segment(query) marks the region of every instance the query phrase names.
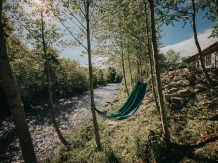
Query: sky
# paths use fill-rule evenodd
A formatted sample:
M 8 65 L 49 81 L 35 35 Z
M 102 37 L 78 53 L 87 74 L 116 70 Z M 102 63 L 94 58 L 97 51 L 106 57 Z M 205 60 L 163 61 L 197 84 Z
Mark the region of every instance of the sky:
M 165 54 L 170 48 L 172 49 L 176 52 L 180 52 L 181 57 L 182 56 L 191 56 L 197 53 L 197 49 L 194 40 L 192 28 L 190 23 L 185 26 L 185 28 L 181 28 L 183 27 L 183 22 L 178 22 L 173 26 L 163 26 L 162 28 L 164 36 L 161 40 L 161 42 L 164 47 L 160 50 Z M 197 14 L 196 21 L 196 26 L 198 35 L 198 39 L 202 50 L 214 43 L 218 41 L 218 38 L 208 38 L 210 35 L 212 31 L 212 26 L 209 21 L 205 18 L 201 18 L 204 16 L 204 12 L 200 12 Z

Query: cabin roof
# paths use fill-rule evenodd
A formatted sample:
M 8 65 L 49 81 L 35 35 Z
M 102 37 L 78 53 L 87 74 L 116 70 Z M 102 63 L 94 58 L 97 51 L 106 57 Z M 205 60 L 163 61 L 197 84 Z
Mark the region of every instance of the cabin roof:
M 209 46 L 203 50 L 202 51 L 202 57 L 204 57 L 209 54 L 214 53 L 212 52 L 218 51 L 218 41 L 213 44 Z M 198 53 L 190 57 L 183 61 L 183 62 L 188 63 L 190 63 L 196 60 L 197 58 L 198 60 Z

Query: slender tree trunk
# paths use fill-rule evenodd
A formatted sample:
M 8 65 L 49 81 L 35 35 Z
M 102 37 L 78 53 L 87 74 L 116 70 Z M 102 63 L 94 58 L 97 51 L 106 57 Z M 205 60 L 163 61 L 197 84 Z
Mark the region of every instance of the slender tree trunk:
M 218 0 L 216 0 L 216 13 L 217 15 L 216 16 L 218 17 Z
M 151 45 L 150 42 L 149 27 L 147 11 L 147 5 L 145 1 L 144 0 L 146 19 L 146 24 L 147 28 L 146 26 L 147 40 L 147 46 L 148 50 L 149 58 L 151 73 L 152 88 L 153 92 L 154 99 L 156 106 L 156 108 L 160 115 L 160 109 L 157 98 L 155 88 L 155 83 L 153 73 L 154 75 L 153 67 L 152 56 L 151 52 L 152 53 L 150 45 Z
M 128 54 L 128 62 L 130 75 L 131 83 L 132 86 L 133 84 L 133 80 L 131 67 L 130 60 L 129 52 Z
M 47 53 L 46 45 L 44 37 L 44 27 L 43 18 L 43 14 L 41 11 L 41 17 L 42 25 L 41 30 L 42 28 L 42 37 L 43 49 L 45 57 L 46 63 L 47 77 L 48 87 L 49 99 L 50 105 L 52 112 L 52 118 L 54 126 L 60 140 L 65 146 L 69 146 L 70 145 L 64 138 L 59 129 L 58 125 L 56 121 L 55 112 L 53 100 L 52 96 L 51 87 L 50 72 L 49 67 L 49 63 Z
M 139 50 L 140 48 L 139 54 L 141 55 L 139 57 L 140 61 L 139 59 L 140 70 L 140 74 L 142 74 L 143 73 L 142 68 L 143 70 L 142 61 L 143 57 L 141 56 L 143 55 L 142 52 L 141 45 L 139 41 L 139 48 L 140 46 Z
M 4 34 L 2 20 L 2 6 L 4 1 L 0 0 L 0 72 L 1 78 L 7 97 L 9 104 L 10 111 L 12 115 L 14 123 L 19 140 L 21 146 L 23 158 L 26 163 L 37 163 L 36 157 L 34 151 L 34 149 L 30 133 L 28 128 L 28 124 L 26 120 L 26 117 L 23 105 L 20 97 L 20 93 L 16 83 L 16 81 L 12 71 L 7 53 L 6 46 L 6 41 L 4 37 Z
M 202 69 L 203 73 L 205 77 L 208 82 L 209 85 L 212 86 L 213 86 L 213 83 L 206 70 L 205 65 L 203 61 L 202 53 L 201 48 L 198 41 L 196 28 L 195 19 L 195 10 L 196 12 L 195 8 L 195 4 L 194 0 L 192 0 L 192 27 L 194 35 L 194 40 L 198 51 L 200 62 Z
M 140 74 L 140 73 L 139 60 L 138 58 L 137 61 L 137 73 Z
M 127 93 L 128 97 L 129 95 L 129 91 L 127 85 L 126 77 L 125 68 L 124 59 L 124 55 L 123 51 L 122 40 L 121 43 L 121 54 L 122 62 L 122 66 L 124 81 Z
M 157 48 L 156 31 L 155 24 L 154 11 L 154 7 L 153 0 L 149 0 L 151 16 L 151 22 L 152 40 L 152 47 L 154 60 L 154 64 L 156 72 L 157 89 L 159 98 L 159 102 L 160 110 L 161 119 L 163 130 L 165 137 L 167 143 L 170 143 L 170 135 L 168 129 L 168 125 L 166 117 L 166 112 L 164 107 L 164 103 L 162 89 L 161 81 L 160 77 L 160 73 L 158 59 L 158 52 Z
M 95 109 L 94 97 L 93 84 L 93 75 L 92 71 L 91 54 L 91 49 L 90 34 L 89 13 L 89 7 L 90 5 L 88 1 L 86 5 L 86 21 L 87 25 L 86 29 L 87 35 L 88 56 L 89 70 L 90 86 L 91 103 L 91 108 L 93 120 L 94 129 L 95 133 L 95 139 L 97 146 L 98 150 L 102 150 L 102 146 L 100 140 L 99 129 L 96 116 Z

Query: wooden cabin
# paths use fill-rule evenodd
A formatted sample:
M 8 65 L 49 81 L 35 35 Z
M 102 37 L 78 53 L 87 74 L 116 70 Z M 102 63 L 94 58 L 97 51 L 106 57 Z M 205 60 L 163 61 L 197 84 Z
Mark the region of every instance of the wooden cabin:
M 205 66 L 207 68 L 218 68 L 218 41 L 216 42 L 203 50 L 202 51 L 202 56 L 204 60 Z M 195 68 L 199 69 L 200 68 L 200 64 L 199 55 L 198 53 L 190 57 L 183 61 L 185 63 L 191 68 Z

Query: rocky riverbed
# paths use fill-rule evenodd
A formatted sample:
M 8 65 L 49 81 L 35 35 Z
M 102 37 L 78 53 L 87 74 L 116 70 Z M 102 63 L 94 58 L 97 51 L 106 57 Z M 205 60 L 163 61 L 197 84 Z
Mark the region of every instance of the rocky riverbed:
M 61 144 L 56 133 L 52 123 L 51 114 L 51 109 L 46 105 L 44 106 L 38 106 L 33 108 L 27 115 L 27 120 L 29 125 L 29 129 L 33 140 L 34 148 L 36 155 L 38 160 L 41 160 L 53 153 L 57 152 Z M 56 117 L 61 131 L 65 138 L 70 136 L 70 135 L 79 124 L 86 123 L 91 119 L 91 114 L 90 105 L 83 100 L 77 97 L 73 97 L 68 99 L 60 99 L 58 103 L 57 102 L 55 106 L 56 112 Z M 8 118 L 4 120 L 0 120 L 0 163 L 18 163 L 23 162 L 22 157 L 19 141 L 16 134 L 15 128 L 12 121 L 12 117 L 8 117 Z M 118 84 L 108 84 L 107 86 L 99 88 L 94 90 L 96 108 L 100 109 L 108 105 L 113 102 L 116 97 L 118 93 Z M 81 96 L 88 101 L 90 101 L 90 94 L 88 90 Z

